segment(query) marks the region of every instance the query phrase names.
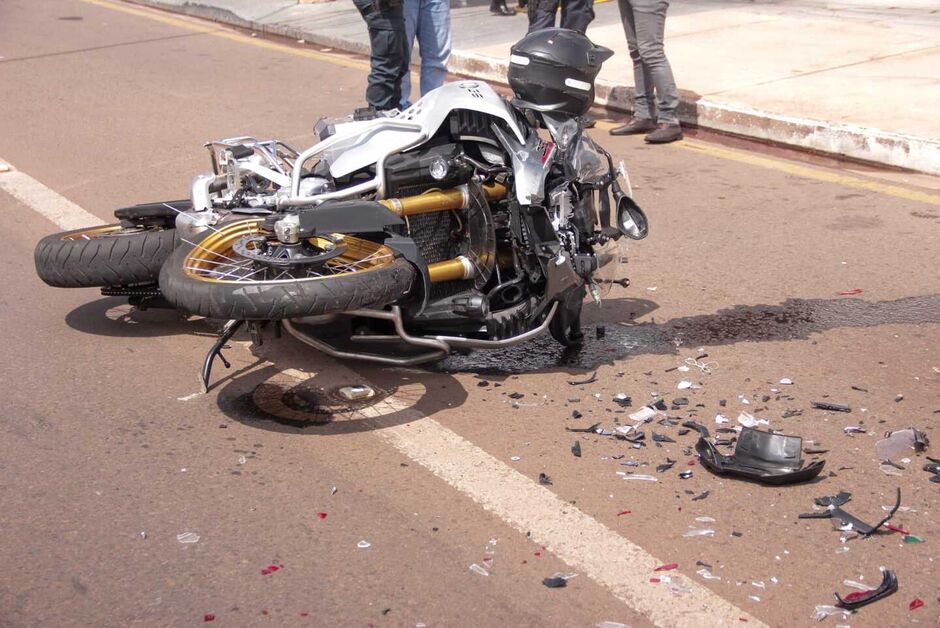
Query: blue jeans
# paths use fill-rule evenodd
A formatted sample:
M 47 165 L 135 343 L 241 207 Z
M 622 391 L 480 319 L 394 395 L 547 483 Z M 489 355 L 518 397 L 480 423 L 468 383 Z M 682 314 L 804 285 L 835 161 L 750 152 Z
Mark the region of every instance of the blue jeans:
M 409 60 L 416 38 L 418 44 L 421 61 L 420 68 L 420 92 L 422 96 L 428 92 L 444 84 L 447 73 L 447 64 L 451 51 L 451 27 L 450 8 L 448 0 L 404 0 L 404 15 L 405 19 L 407 51 Z M 403 76 L 401 84 L 401 110 L 410 106 L 411 86 L 410 71 Z

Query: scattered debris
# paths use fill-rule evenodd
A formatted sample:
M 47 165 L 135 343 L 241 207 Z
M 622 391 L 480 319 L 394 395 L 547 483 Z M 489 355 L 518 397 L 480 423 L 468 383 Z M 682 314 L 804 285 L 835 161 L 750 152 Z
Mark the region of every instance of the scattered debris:
M 319 512 L 318 511 L 317 516 L 320 520 L 323 520 L 327 518 L 328 514 L 325 512 Z
M 702 529 L 690 528 L 682 535 L 685 537 L 695 537 L 708 536 L 713 537 L 715 534 L 715 530 L 711 529 Z
M 549 588 L 562 588 L 567 586 L 567 580 L 563 577 L 547 577 L 542 580 L 543 585 Z
M 651 481 L 656 482 L 658 481 L 656 477 L 650 475 L 618 472 L 622 476 L 624 480 Z
M 632 511 L 629 510 L 625 510 L 620 512 L 615 515 L 618 517 L 630 514 L 632 514 Z
M 793 385 L 793 380 L 789 378 L 783 378 L 779 380 L 779 384 L 784 385 Z
M 909 610 L 913 611 L 924 606 L 925 602 L 918 598 L 916 598 L 910 602 L 909 606 Z
M 891 570 L 886 569 L 883 573 L 883 579 L 881 584 L 877 589 L 870 591 L 861 591 L 850 593 L 844 598 L 837 593 L 835 595 L 837 602 L 836 606 L 843 609 L 852 611 L 885 598 L 894 593 L 898 590 L 898 581 L 895 573 Z
M 837 295 L 840 296 L 855 296 L 863 293 L 863 289 L 859 288 L 855 288 L 847 290 L 838 292 Z
M 594 433 L 601 427 L 602 423 L 597 423 L 585 428 L 574 428 L 566 426 L 565 430 L 569 432 L 582 433 Z
M 185 532 L 177 535 L 177 541 L 182 544 L 191 544 L 196 543 L 200 540 L 200 536 L 193 532 Z
M 576 440 L 574 444 L 572 445 L 571 450 L 572 454 L 576 457 L 580 458 L 582 456 L 582 452 L 580 442 Z
M 748 428 L 755 428 L 759 425 L 769 425 L 769 421 L 761 419 L 758 419 L 746 412 L 741 412 L 736 421 L 741 425 Z
M 593 371 L 586 379 L 582 380 L 569 380 L 568 384 L 573 386 L 578 385 L 585 385 L 593 383 L 597 381 L 597 371 Z
M 811 403 L 813 408 L 829 411 L 849 413 L 852 411 L 850 406 L 846 405 L 827 402 L 812 401 Z
M 678 568 L 678 563 L 672 563 L 659 566 L 654 569 L 654 572 L 669 571 L 674 570 Z
M 370 542 L 365 540 L 362 540 L 357 543 L 357 547 L 360 549 L 367 549 L 371 547 L 371 543 Z
M 857 426 L 847 426 L 843 428 L 843 432 L 847 435 L 858 434 L 864 434 L 868 432 L 864 428 Z
M 744 427 L 739 436 L 732 456 L 723 456 L 703 434 L 696 443 L 696 449 L 704 466 L 714 473 L 736 475 L 768 484 L 788 484 L 806 481 L 816 477 L 825 466 L 825 461 L 814 461 L 804 467 L 802 457 L 802 438 L 761 431 Z
M 552 479 L 548 475 L 544 473 L 539 473 L 538 480 L 539 484 L 544 485 L 553 485 Z
M 652 441 L 659 443 L 675 443 L 676 441 L 669 436 L 661 435 L 655 432 L 652 432 Z
M 892 518 L 899 508 L 901 501 L 901 492 L 899 487 L 897 493 L 896 503 L 887 516 L 873 526 L 865 523 L 854 516 L 844 511 L 841 506 L 851 500 L 851 493 L 841 492 L 834 496 L 817 497 L 814 501 L 817 506 L 826 508 L 824 512 L 803 513 L 798 516 L 802 519 L 827 519 L 834 518 L 840 521 L 842 531 L 854 531 L 865 537 L 872 535 Z
M 853 385 L 852 384 L 851 389 L 856 391 L 868 393 L 869 391 L 868 389 L 861 387 Z
M 701 501 L 708 498 L 710 494 L 709 490 L 704 491 L 704 492 L 697 496 L 692 498 L 692 501 Z
M 906 544 L 910 544 L 923 543 L 924 539 L 920 537 L 913 535 L 908 534 L 903 537 L 902 541 Z
M 624 393 L 618 393 L 613 397 L 613 401 L 622 407 L 630 407 L 632 403 L 632 398 Z
M 680 390 L 695 389 L 700 388 L 700 385 L 693 382 L 689 380 L 683 380 L 678 383 L 677 388 Z
M 346 386 L 339 389 L 339 394 L 347 400 L 354 401 L 371 398 L 375 395 L 375 391 L 369 386 L 365 384 L 356 384 L 358 385 Z
M 934 483 L 940 483 L 940 459 L 936 459 L 928 457 L 926 459 L 930 462 L 924 466 L 923 469 L 928 472 L 935 475 L 929 480 Z
M 261 575 L 266 576 L 274 573 L 282 569 L 284 565 L 275 564 L 271 564 L 261 570 Z
M 486 569 L 475 563 L 474 563 L 469 566 L 470 571 L 479 575 L 486 576 L 490 575 Z
M 637 411 L 628 415 L 631 420 L 642 422 L 648 421 L 657 415 L 657 410 L 649 406 L 645 406 Z
M 667 471 L 673 467 L 677 460 L 673 460 L 667 457 L 666 462 L 661 464 L 656 467 L 656 471 L 660 473 Z M 655 433 L 654 438 L 655 440 Z
M 875 447 L 880 460 L 885 461 L 889 461 L 911 450 L 918 452 L 924 451 L 929 446 L 929 441 L 924 433 L 912 427 L 904 429 L 886 432 L 883 439 L 876 442 Z
M 706 568 L 703 568 L 695 572 L 707 580 L 721 580 L 721 576 L 716 576 L 712 574 L 710 569 Z
M 689 479 L 694 476 L 693 475 L 693 471 L 691 470 L 685 470 L 679 473 L 679 475 L 680 479 L 684 480 Z

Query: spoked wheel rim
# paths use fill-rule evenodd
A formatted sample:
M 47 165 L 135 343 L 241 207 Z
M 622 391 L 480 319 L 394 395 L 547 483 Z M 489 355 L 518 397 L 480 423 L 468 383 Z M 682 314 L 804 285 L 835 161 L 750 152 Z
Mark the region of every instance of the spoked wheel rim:
M 333 234 L 308 238 L 302 243 L 309 252 L 304 259 L 323 259 L 323 263 L 306 263 L 287 267 L 277 259 L 268 264 L 258 261 L 258 255 L 247 257 L 239 254 L 236 249 L 245 250 L 246 244 L 256 248 L 259 237 L 267 238 L 273 243 L 277 243 L 277 237 L 261 228 L 263 219 L 238 221 L 218 228 L 193 246 L 183 261 L 183 272 L 192 279 L 205 282 L 237 284 L 264 283 L 286 283 L 300 281 L 313 281 L 357 273 L 361 274 L 389 266 L 395 261 L 395 253 L 384 245 L 348 235 Z
M 126 227 L 119 224 L 88 228 L 77 231 L 69 232 L 61 235 L 61 240 L 89 240 L 98 238 L 127 236 L 142 233 L 145 229 L 138 227 Z

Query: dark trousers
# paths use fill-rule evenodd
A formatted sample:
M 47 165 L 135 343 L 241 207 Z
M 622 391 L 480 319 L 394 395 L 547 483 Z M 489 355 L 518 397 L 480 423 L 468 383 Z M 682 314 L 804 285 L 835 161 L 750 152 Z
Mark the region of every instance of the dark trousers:
M 593 8 L 593 0 L 529 0 L 528 6 L 529 32 L 546 28 L 551 28 L 555 26 L 555 16 L 560 4 L 561 12 L 560 27 L 577 31 L 584 34 L 588 26 L 595 16 Z
M 353 0 L 367 25 L 370 39 L 371 55 L 371 66 L 366 93 L 366 100 L 368 105 L 378 110 L 385 110 L 397 108 L 401 100 L 401 79 L 409 69 L 409 60 L 407 54 L 407 42 L 403 10 L 401 0 L 380 0 L 383 8 L 379 9 L 375 0 Z

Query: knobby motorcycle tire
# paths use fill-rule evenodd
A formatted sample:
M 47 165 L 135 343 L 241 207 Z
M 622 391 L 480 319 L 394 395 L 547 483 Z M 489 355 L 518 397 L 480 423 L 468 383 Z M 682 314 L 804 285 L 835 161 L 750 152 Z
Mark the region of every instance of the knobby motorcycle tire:
M 253 281 L 249 283 L 210 282 L 197 279 L 188 274 L 183 267 L 193 244 L 183 244 L 174 251 L 161 270 L 159 284 L 164 297 L 177 307 L 187 312 L 211 318 L 229 320 L 271 320 L 339 313 L 364 307 L 380 307 L 398 300 L 409 291 L 416 275 L 415 268 L 404 258 L 398 257 L 386 266 L 366 271 L 318 278 L 274 281 Z
M 107 226 L 74 230 L 46 236 L 38 242 L 34 254 L 35 268 L 40 279 L 50 286 L 69 288 L 123 286 L 156 282 L 162 266 L 179 242 L 175 229 L 148 230 L 104 237 L 94 235 L 108 228 L 119 233 L 122 229 L 120 225 Z M 95 237 L 82 238 L 81 234 L 91 234 Z

